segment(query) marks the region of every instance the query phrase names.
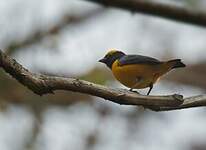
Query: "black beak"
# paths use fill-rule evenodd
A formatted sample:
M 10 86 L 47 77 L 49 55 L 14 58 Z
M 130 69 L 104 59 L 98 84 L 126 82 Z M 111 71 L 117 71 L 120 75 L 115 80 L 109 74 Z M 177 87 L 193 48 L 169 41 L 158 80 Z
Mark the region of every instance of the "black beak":
M 99 62 L 104 63 L 107 61 L 105 60 L 107 59 L 103 58 L 99 60 Z

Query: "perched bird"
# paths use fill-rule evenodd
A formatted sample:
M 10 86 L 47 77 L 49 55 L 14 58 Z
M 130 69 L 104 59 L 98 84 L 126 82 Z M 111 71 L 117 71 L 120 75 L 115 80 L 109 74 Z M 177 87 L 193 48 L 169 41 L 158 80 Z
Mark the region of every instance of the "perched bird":
M 124 53 L 120 51 L 116 50 L 111 50 L 101 59 L 98 61 L 105 64 L 111 69 L 113 74 L 118 81 L 127 87 L 129 87 L 131 92 L 134 89 L 140 89 L 149 87 L 149 91 L 148 91 L 147 95 L 149 95 L 153 87 L 154 83 L 163 75 L 170 71 L 170 70 L 187 66 L 183 63 L 182 63 L 180 59 L 175 59 L 167 61 L 160 61 L 154 58 L 140 55 L 127 55 Z

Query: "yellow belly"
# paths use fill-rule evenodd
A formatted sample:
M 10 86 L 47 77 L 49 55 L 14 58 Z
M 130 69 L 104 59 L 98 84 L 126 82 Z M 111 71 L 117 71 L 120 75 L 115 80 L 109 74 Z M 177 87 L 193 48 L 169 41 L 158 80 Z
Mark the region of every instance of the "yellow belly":
M 169 70 L 161 66 L 161 65 L 136 64 L 120 66 L 118 62 L 118 60 L 117 60 L 113 63 L 112 68 L 112 70 L 113 74 L 118 81 L 124 85 L 130 88 L 137 89 L 145 88 L 150 86 L 150 85 L 155 83 L 161 75 L 162 75 L 168 71 Z

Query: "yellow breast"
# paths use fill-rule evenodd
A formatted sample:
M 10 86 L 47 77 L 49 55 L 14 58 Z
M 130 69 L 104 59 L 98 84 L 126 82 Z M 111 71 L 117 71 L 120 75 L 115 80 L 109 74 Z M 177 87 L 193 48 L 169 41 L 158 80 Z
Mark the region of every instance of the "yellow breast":
M 166 70 L 162 70 L 160 65 L 156 65 L 140 64 L 134 64 L 121 66 L 120 67 L 118 59 L 113 63 L 112 68 L 112 70 L 113 74 L 117 80 L 127 87 L 137 89 L 149 87 L 151 83 L 153 83 L 152 84 L 156 82 L 160 76 L 166 72 L 167 72 Z M 139 82 L 138 84 L 136 83 Z M 139 80 L 140 79 L 142 80 Z

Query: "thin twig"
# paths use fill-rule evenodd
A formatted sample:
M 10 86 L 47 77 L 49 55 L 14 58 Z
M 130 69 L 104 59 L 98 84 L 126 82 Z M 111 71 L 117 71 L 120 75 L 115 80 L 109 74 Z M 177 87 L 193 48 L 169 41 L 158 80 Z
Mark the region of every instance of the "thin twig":
M 73 16 L 68 14 L 64 15 L 61 20 L 52 26 L 50 28 L 49 26 L 47 30 L 38 29 L 31 34 L 30 36 L 25 39 L 21 41 L 14 41 L 12 42 L 6 47 L 5 48 L 6 51 L 5 52 L 10 55 L 15 52 L 21 48 L 23 49 L 24 48 L 33 44 L 35 44 L 39 42 L 44 38 L 50 36 L 58 34 L 58 33 L 70 24 L 79 24 L 90 18 L 94 17 L 104 12 L 104 9 L 100 9 L 99 8 L 89 11 L 82 15 L 77 16 Z
M 182 22 L 187 23 L 194 24 L 192 25 L 206 26 L 206 14 L 202 12 L 198 11 L 195 11 L 187 8 L 158 3 L 156 2 L 141 0 L 87 0 L 85 1 L 89 1 L 104 5 L 105 6 L 110 6 L 120 8 L 127 10 L 128 10 L 134 13 L 135 12 L 151 15 L 173 20 Z

